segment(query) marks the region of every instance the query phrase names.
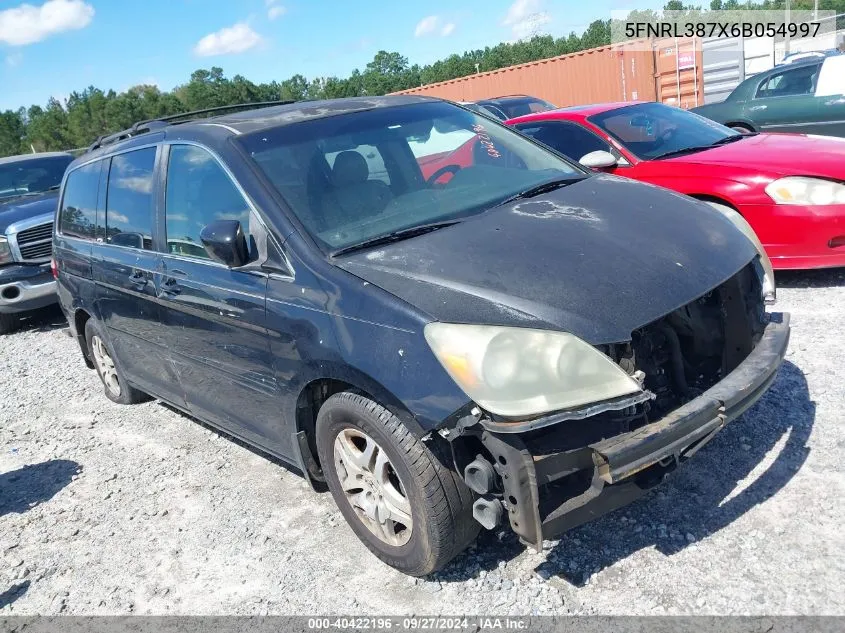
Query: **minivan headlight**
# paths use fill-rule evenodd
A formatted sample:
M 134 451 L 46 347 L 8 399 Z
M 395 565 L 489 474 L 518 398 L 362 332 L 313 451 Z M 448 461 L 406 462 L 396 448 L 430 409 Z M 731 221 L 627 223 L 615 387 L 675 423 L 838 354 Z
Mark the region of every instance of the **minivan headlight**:
M 785 177 L 774 181 L 765 187 L 765 192 L 776 204 L 791 205 L 822 205 L 845 204 L 845 185 L 832 181 L 818 178 L 802 177 Z
M 10 248 L 8 242 L 7 238 L 0 236 L 0 265 L 1 265 L 13 262 Z
M 765 304 L 773 304 L 776 300 L 776 288 L 773 267 L 771 261 L 758 237 L 751 226 L 739 213 L 734 210 L 722 205 L 712 205 L 711 207 L 720 212 L 736 226 L 754 245 L 758 252 L 763 273 L 762 286 L 762 293 Z
M 640 385 L 607 356 L 586 342 L 569 333 L 513 327 L 439 323 L 428 323 L 424 330 L 425 338 L 435 355 L 449 374 L 471 399 L 491 413 L 509 417 L 533 415 L 590 404 L 640 392 Z

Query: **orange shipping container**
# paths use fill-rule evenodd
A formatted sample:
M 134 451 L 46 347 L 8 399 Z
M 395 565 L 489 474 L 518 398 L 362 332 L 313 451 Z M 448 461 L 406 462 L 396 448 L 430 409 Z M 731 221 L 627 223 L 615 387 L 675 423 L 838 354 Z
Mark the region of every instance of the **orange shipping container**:
M 400 94 L 428 95 L 456 101 L 471 101 L 511 94 L 528 94 L 542 98 L 560 107 L 589 103 L 638 100 L 656 100 L 655 78 L 655 56 L 641 44 L 637 47 L 607 46 L 477 74 L 404 91 Z
M 703 72 L 700 40 L 667 38 L 654 41 L 653 45 L 655 64 L 655 79 L 657 94 L 656 100 L 671 105 L 687 109 L 701 105 L 703 101 Z

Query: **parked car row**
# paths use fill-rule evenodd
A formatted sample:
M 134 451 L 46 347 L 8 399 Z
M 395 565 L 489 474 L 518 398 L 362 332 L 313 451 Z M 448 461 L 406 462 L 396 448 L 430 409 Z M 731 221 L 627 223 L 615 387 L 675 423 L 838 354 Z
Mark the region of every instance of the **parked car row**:
M 97 142 L 64 172 L 51 238 L 59 302 L 86 364 L 98 372 L 106 397 L 124 405 L 155 397 L 297 467 L 315 488 L 327 486 L 351 528 L 377 557 L 408 574 L 423 575 L 440 568 L 471 543 L 480 529 L 507 526 L 533 546 L 643 495 L 758 399 L 773 381 L 789 341 L 788 315 L 765 310 L 775 297 L 773 265 L 741 214 L 659 187 L 596 172 L 491 117 L 448 102 L 419 97 L 384 97 L 280 105 L 204 118 L 147 122 Z M 658 110 L 631 114 L 651 136 L 674 116 Z M 16 209 L 39 187 L 15 181 Z M 640 161 L 614 139 L 614 160 Z M 27 247 L 15 230 L 15 254 Z
M 471 110 L 511 124 L 569 158 L 594 168 L 664 186 L 740 213 L 751 223 L 777 268 L 806 268 L 843 265 L 841 220 L 838 206 L 843 202 L 841 150 L 831 145 L 831 139 L 760 136 L 754 143 L 732 144 L 739 139 L 716 126 L 708 130 L 703 122 L 680 111 L 655 104 L 603 104 L 558 110 L 547 101 L 526 95 L 511 95 L 460 104 Z M 47 273 L 48 252 L 43 232 L 55 202 L 61 171 L 73 158 L 67 154 L 40 154 L 0 160 L 0 334 L 14 329 L 20 315 L 55 301 L 54 286 Z M 749 136 L 759 130 L 813 130 L 845 136 L 845 58 L 837 50 L 797 55 L 778 67 L 745 80 L 724 103 L 705 106 L 693 110 Z M 412 139 L 410 145 L 427 177 L 434 172 L 429 167 L 454 150 L 455 135 L 445 136 L 434 130 L 432 134 L 445 142 L 442 152 L 436 151 L 436 138 L 425 139 L 429 154 L 419 155 L 419 144 Z M 202 247 L 190 241 L 173 239 L 170 244 L 175 251 L 196 252 Z M 370 164 L 379 157 L 373 151 L 364 153 L 371 174 L 386 174 L 384 165 Z M 771 198 L 777 180 L 779 200 Z M 141 241 L 144 236 L 134 235 L 122 239 Z M 469 141 L 474 135 L 469 131 L 462 140 Z M 802 155 L 801 168 L 793 158 Z
M 423 97 L 397 96 L 233 109 L 212 118 L 147 122 L 99 141 L 68 166 L 68 156 L 37 157 L 65 161 L 59 194 L 33 177 L 9 179 L 14 214 L 36 199 L 48 201 L 35 225 L 50 239 L 59 302 L 86 364 L 97 372 L 107 398 L 125 405 L 155 397 L 298 468 L 316 489 L 326 486 L 357 537 L 381 560 L 409 574 L 424 575 L 440 568 L 471 543 L 480 529 L 507 526 L 532 546 L 636 499 L 653 487 L 756 401 L 772 383 L 789 344 L 789 316 L 765 309 L 777 298 L 773 268 L 845 265 L 844 144 L 838 140 L 769 134 L 741 135 L 719 124 L 658 103 L 613 104 L 554 110 L 536 102 L 504 125 L 493 112 Z M 30 265 L 42 277 L 50 264 L 20 261 L 25 250 L 45 242 L 24 237 L 17 218 L 5 241 L 16 270 Z

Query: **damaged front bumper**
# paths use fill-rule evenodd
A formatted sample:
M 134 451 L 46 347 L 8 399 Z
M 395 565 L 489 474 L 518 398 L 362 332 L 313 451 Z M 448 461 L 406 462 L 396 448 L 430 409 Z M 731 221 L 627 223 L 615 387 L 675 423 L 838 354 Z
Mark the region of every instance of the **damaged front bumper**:
M 536 421 L 508 423 L 507 432 L 502 432 L 502 425 L 482 421 L 481 441 L 490 452 L 503 489 L 503 502 L 511 526 L 524 542 L 541 548 L 543 539 L 549 539 L 633 501 L 662 480 L 666 474 L 695 453 L 729 422 L 739 416 L 759 399 L 774 380 L 787 348 L 790 331 L 787 314 L 774 314 L 756 347 L 732 372 L 705 392 L 658 420 L 636 429 L 572 450 L 548 453 L 530 449 L 526 437 L 539 426 L 552 432 L 554 428 Z

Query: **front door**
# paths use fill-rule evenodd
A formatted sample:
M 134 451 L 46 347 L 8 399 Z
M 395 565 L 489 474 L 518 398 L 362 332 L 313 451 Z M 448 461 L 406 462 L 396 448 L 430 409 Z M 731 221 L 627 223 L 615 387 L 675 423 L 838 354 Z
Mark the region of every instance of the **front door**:
M 189 409 L 194 414 L 253 442 L 267 446 L 267 427 L 273 425 L 280 412 L 265 321 L 266 274 L 231 269 L 211 259 L 202 244 L 200 234 L 202 227 L 218 219 L 239 219 L 249 242 L 251 222 L 258 222 L 245 198 L 216 158 L 206 150 L 195 145 L 173 144 L 167 153 L 165 204 L 166 252 L 162 255 L 161 280 L 158 296 L 167 344 L 178 366 Z

